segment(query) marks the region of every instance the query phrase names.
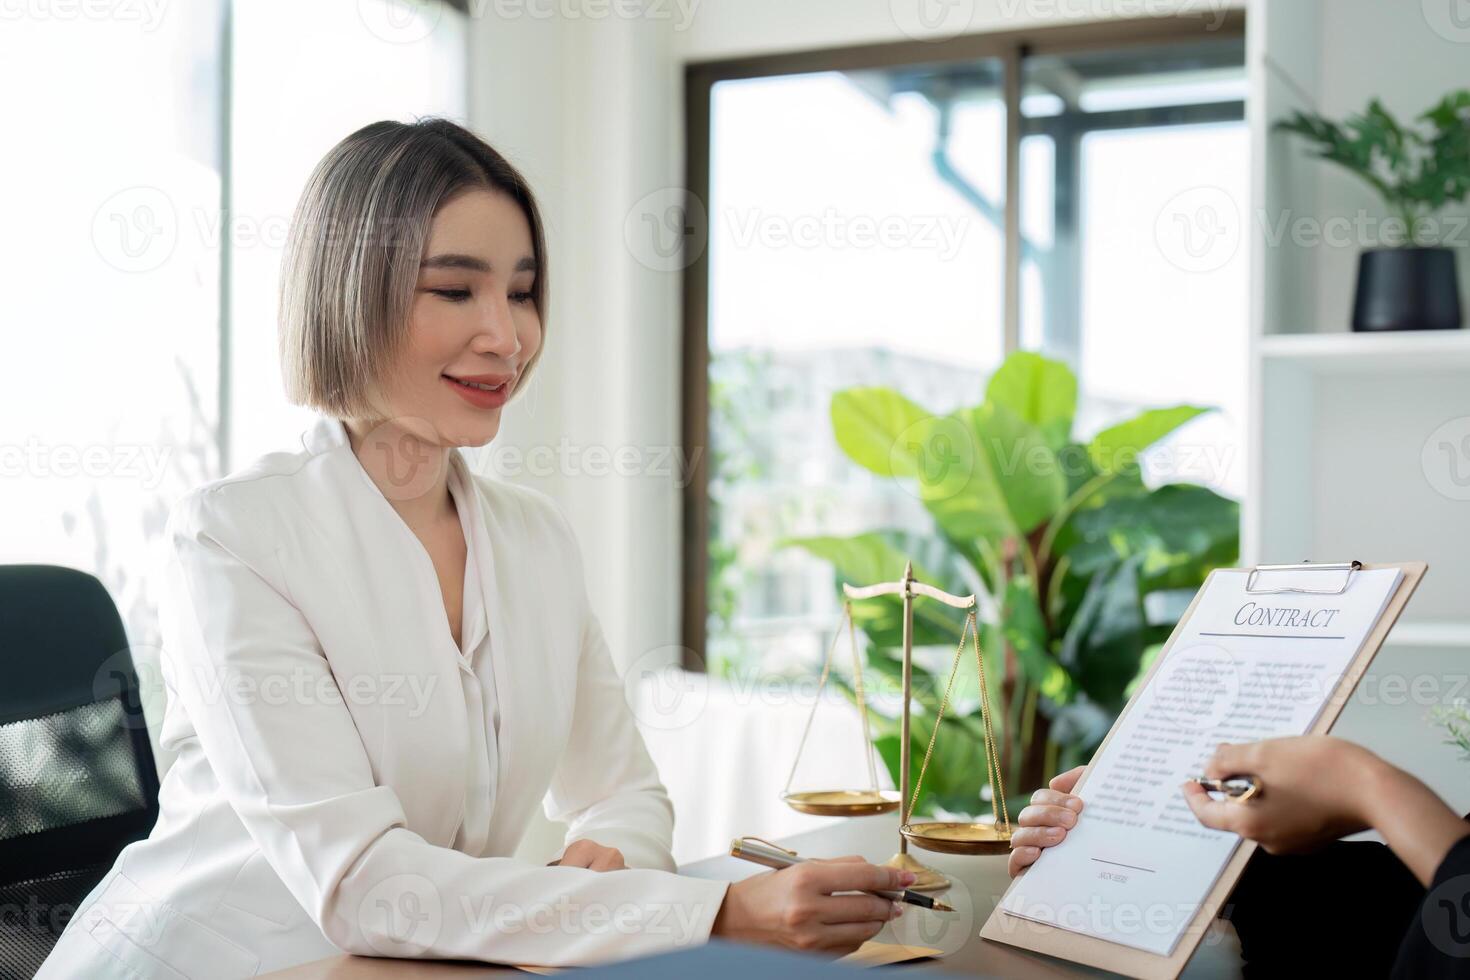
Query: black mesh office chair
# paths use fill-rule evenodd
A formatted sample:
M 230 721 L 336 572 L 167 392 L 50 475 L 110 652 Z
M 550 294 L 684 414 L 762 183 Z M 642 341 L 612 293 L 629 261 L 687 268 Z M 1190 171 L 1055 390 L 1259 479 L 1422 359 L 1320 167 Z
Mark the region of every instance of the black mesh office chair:
M 157 818 L 158 781 L 124 629 L 113 601 L 97 578 L 73 569 L 42 565 L 0 565 L 0 910 L 0 977 L 30 977 L 36 972 L 79 903 L 109 869 L 123 846 L 148 834 Z

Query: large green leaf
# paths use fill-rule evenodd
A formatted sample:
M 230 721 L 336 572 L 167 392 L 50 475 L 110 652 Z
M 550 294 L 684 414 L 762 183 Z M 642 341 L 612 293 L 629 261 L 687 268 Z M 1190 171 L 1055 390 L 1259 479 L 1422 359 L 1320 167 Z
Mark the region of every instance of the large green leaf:
M 977 696 L 978 684 L 976 672 L 973 666 L 973 653 L 964 658 L 951 693 L 951 700 L 944 717 L 964 726 L 975 737 L 983 737 L 983 719 L 980 715 Z M 949 676 L 948 667 L 939 675 L 916 663 L 911 666 L 911 694 L 915 708 L 937 715 Z M 870 646 L 866 662 L 868 669 L 865 675 L 875 675 L 874 682 L 882 685 L 883 691 L 901 698 L 902 684 L 902 667 L 901 650 L 887 651 Z M 992 668 L 991 657 L 986 657 L 987 671 Z
M 1066 496 L 1066 480 L 1055 454 L 1036 428 L 996 401 L 934 420 L 926 444 L 943 449 L 931 458 L 941 465 L 920 475 L 920 492 L 925 504 L 947 535 L 955 539 L 978 538 L 998 539 L 1027 534 L 1058 510 Z
M 1077 511 L 1057 538 L 1056 550 L 1069 558 L 1071 573 L 1087 577 L 1137 553 L 1146 556 L 1141 571 L 1146 592 L 1155 588 L 1196 587 L 1203 581 L 1202 567 L 1232 562 L 1238 547 L 1239 505 L 1203 486 L 1174 483 L 1140 495 L 1121 495 L 1107 499 L 1098 506 Z
M 941 723 L 931 758 L 920 785 L 920 770 L 933 728 L 933 716 L 926 713 L 912 713 L 910 723 L 910 750 L 911 794 L 918 785 L 921 791 L 913 810 L 914 817 L 924 816 L 935 803 L 950 811 L 974 814 L 988 812 L 989 804 L 983 802 L 980 794 L 987 781 L 985 743 L 965 726 L 952 720 L 947 714 Z M 889 770 L 895 785 L 900 785 L 900 735 L 891 733 L 879 737 L 874 743 Z
M 1121 709 L 1126 688 L 1135 675 L 1148 640 L 1138 585 L 1138 569 L 1143 557 L 1139 555 L 1128 559 L 1112 570 L 1098 573 L 1091 581 L 1080 607 L 1063 638 L 1058 658 L 1088 698 L 1102 707 L 1115 712 Z
M 1037 429 L 1051 448 L 1059 450 L 1069 439 L 1077 402 L 1077 380 L 1068 365 L 1031 352 L 1016 352 L 1009 356 L 991 378 L 987 386 L 986 400 L 1000 404 Z
M 1210 410 L 1193 406 L 1177 406 L 1146 411 L 1132 419 L 1113 426 L 1098 433 L 1088 445 L 1088 453 L 1098 470 L 1106 473 L 1117 472 L 1137 464 L 1138 457 L 1150 446 L 1182 425 Z
M 907 561 L 913 561 L 915 578 L 949 592 L 968 593 L 962 561 L 942 536 L 888 530 L 865 533 L 849 537 L 821 536 L 783 539 L 777 546 L 797 546 L 832 564 L 839 594 L 842 583 L 860 586 L 900 580 Z M 902 603 L 898 597 L 888 596 L 853 602 L 853 622 L 879 647 L 902 647 Z M 963 613 L 939 602 L 915 603 L 913 643 L 917 646 L 955 644 L 964 620 Z
M 918 477 L 918 455 L 922 450 L 922 423 L 933 415 L 892 389 L 880 387 L 860 387 L 839 391 L 833 396 L 830 409 L 834 435 L 838 444 L 851 459 L 870 471 L 882 476 Z
M 1018 575 L 1007 582 L 1004 604 L 1004 618 L 1002 629 L 1029 684 L 1040 686 L 1048 679 L 1054 660 L 1050 652 L 1047 631 L 1033 582 L 1028 576 Z

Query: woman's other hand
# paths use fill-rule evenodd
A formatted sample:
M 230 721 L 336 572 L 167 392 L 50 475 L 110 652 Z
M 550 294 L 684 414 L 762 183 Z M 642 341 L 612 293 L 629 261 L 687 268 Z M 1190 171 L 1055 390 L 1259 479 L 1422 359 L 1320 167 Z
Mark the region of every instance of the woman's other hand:
M 1387 767 L 1377 756 L 1360 746 L 1331 736 L 1316 735 L 1273 739 L 1247 744 L 1221 744 L 1206 765 L 1204 775 L 1211 778 L 1252 775 L 1262 780 L 1262 794 L 1241 804 L 1216 799 L 1193 781 L 1183 784 L 1185 800 L 1203 825 L 1258 841 L 1268 853 L 1292 853 L 1315 848 L 1370 826 L 1368 806 L 1378 770 Z
M 1060 843 L 1075 824 L 1083 804 L 1081 798 L 1071 794 L 1085 767 L 1079 766 L 1050 779 L 1049 788 L 1038 789 L 1032 796 L 1030 804 L 1022 810 L 1017 819 L 1018 829 L 1013 832 L 1008 868 L 1009 875 L 1013 878 L 1019 875 L 1039 858 L 1043 849 Z
M 625 869 L 624 857 L 618 849 L 601 845 L 589 839 L 579 839 L 568 845 L 560 859 L 548 864 L 557 866 L 587 868 L 594 871 L 611 871 Z
M 833 894 L 840 892 L 901 889 L 915 880 L 912 873 L 870 864 L 858 855 L 832 859 L 811 859 L 782 869 L 756 875 L 730 885 L 712 928 L 711 935 L 808 951 L 824 951 L 841 955 L 851 952 L 878 933 L 887 922 L 901 914 L 901 903 L 866 894 Z

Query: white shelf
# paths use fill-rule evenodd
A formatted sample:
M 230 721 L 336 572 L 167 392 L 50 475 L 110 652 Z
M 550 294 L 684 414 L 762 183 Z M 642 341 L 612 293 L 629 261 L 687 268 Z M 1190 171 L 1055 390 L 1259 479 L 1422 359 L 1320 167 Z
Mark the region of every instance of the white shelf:
M 1396 624 L 1387 638 L 1386 643 L 1403 646 L 1470 648 L 1470 622 L 1446 621 L 1433 621 L 1415 622 L 1409 621 Z
M 1287 364 L 1319 374 L 1380 373 L 1432 370 L 1470 370 L 1470 330 L 1448 330 L 1365 333 L 1342 332 L 1267 335 L 1261 339 L 1260 352 L 1267 364 Z

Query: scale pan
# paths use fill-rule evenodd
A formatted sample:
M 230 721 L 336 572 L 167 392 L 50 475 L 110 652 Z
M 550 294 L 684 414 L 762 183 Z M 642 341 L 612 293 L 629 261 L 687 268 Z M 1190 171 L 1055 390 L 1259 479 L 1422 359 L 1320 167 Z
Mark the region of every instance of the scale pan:
M 782 799 L 795 810 L 808 814 L 830 816 L 861 816 L 887 813 L 899 809 L 901 798 L 897 790 L 826 790 L 785 793 Z
M 1005 854 L 1010 851 L 1010 833 L 991 824 L 956 822 L 924 822 L 904 825 L 900 828 L 903 836 L 908 842 L 922 849 L 945 853 L 972 855 Z

